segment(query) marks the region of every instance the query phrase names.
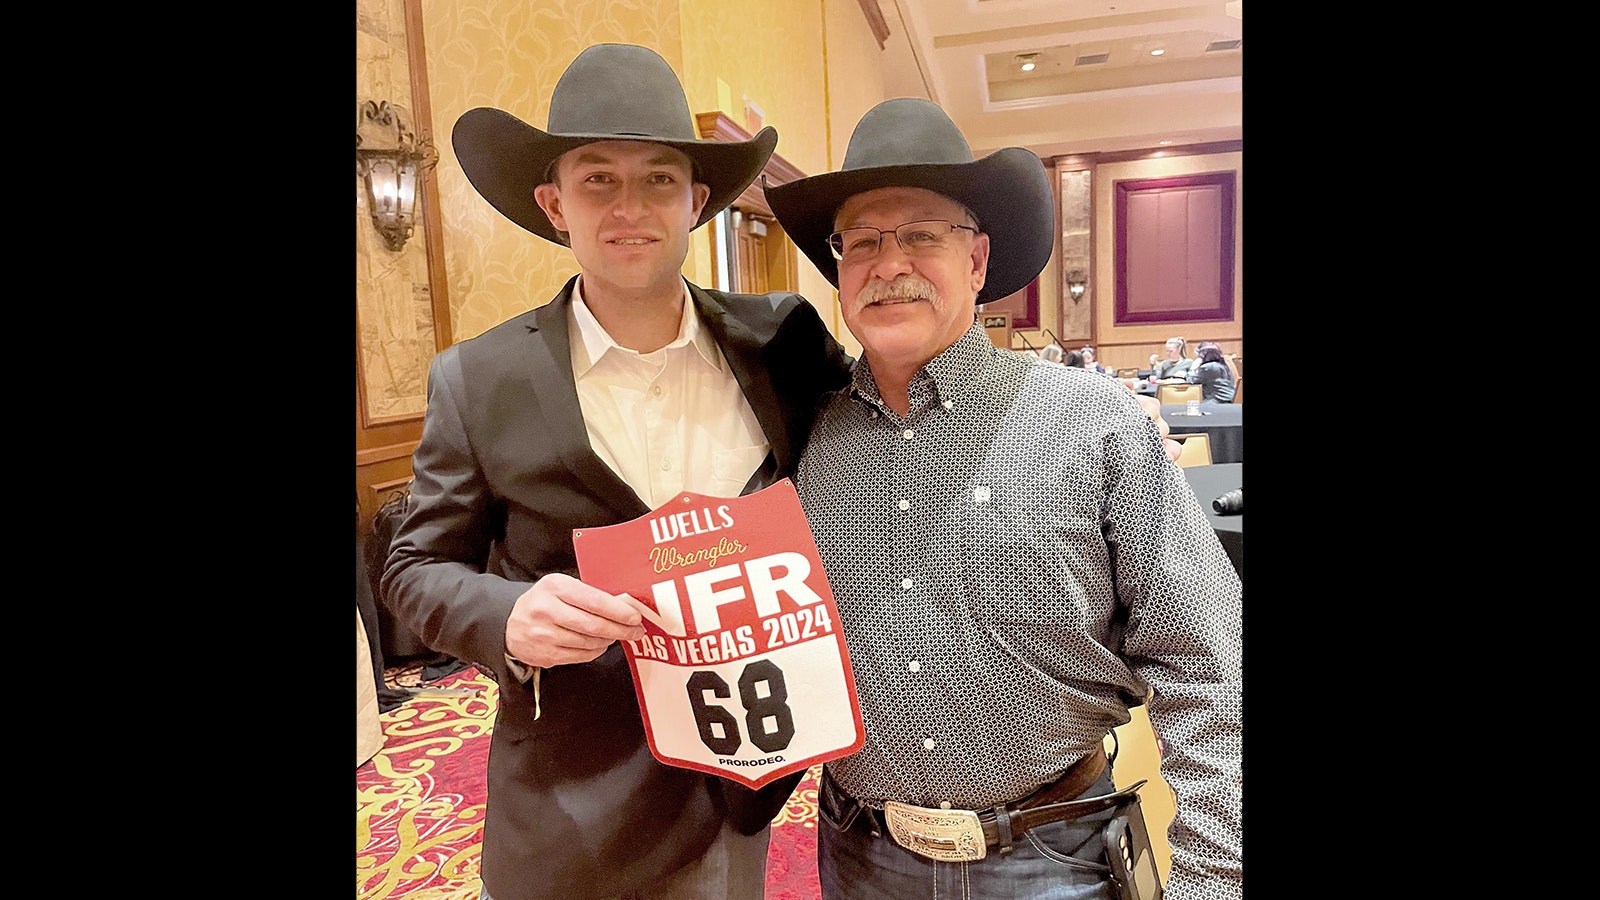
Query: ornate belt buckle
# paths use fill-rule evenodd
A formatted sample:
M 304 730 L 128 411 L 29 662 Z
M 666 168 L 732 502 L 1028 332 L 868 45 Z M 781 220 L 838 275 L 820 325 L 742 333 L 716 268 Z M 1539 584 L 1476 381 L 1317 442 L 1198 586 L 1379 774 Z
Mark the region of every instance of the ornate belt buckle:
M 967 810 L 925 808 L 886 800 L 884 809 L 886 822 L 892 837 L 900 846 L 925 857 L 939 861 L 974 861 L 983 859 L 987 852 L 987 845 L 977 813 Z

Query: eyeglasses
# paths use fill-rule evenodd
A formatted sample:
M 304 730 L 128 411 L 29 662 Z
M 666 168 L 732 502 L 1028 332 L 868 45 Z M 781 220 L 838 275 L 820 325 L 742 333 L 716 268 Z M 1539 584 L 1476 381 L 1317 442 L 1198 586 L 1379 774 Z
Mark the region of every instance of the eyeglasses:
M 835 259 L 850 262 L 862 261 L 875 257 L 881 248 L 883 235 L 893 234 L 902 250 L 909 255 L 929 254 L 948 247 L 950 234 L 956 229 L 971 231 L 975 235 L 980 233 L 978 229 L 941 220 L 927 220 L 903 224 L 889 231 L 865 226 L 847 229 L 829 234 L 828 243 Z

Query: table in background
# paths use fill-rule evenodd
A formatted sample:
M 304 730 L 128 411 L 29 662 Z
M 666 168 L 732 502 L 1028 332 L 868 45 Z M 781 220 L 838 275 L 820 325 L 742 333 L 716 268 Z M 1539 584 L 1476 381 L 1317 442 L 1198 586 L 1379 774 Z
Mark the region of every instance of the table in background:
M 1213 463 L 1241 463 L 1243 459 L 1243 404 L 1215 404 L 1203 405 L 1201 416 L 1188 416 L 1184 404 L 1168 404 L 1161 407 L 1162 418 L 1166 421 L 1172 433 L 1206 433 L 1209 438 Z
M 1242 462 L 1189 467 L 1181 469 L 1241 580 L 1243 580 L 1243 514 L 1221 515 L 1215 512 L 1212 501 L 1226 492 L 1242 487 Z

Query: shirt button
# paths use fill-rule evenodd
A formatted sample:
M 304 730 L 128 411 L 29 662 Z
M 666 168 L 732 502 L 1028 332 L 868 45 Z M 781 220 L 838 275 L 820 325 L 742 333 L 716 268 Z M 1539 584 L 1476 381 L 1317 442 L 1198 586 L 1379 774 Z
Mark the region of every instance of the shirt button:
M 903 435 L 904 439 L 909 440 L 913 439 L 914 435 L 914 431 L 911 429 L 907 429 L 903 431 Z
M 898 503 L 898 508 L 903 511 L 908 510 L 910 506 L 909 501 L 905 499 L 901 499 Z
M 913 582 L 911 578 L 904 578 L 901 582 L 901 588 L 909 590 L 912 586 Z
M 908 663 L 908 671 L 915 673 L 920 671 L 920 661 L 913 660 Z
M 924 738 L 923 745 L 926 750 L 933 750 L 937 743 L 931 738 Z
M 672 463 L 670 459 L 663 459 L 661 462 L 661 469 L 664 471 L 669 471 L 672 467 Z
M 660 385 L 656 385 L 651 388 L 651 393 L 653 396 L 660 397 L 664 391 Z
M 941 801 L 939 805 L 941 809 L 949 810 L 952 806 L 951 801 L 945 800 Z
M 954 400 L 943 400 L 943 406 L 947 409 L 953 408 L 954 404 Z

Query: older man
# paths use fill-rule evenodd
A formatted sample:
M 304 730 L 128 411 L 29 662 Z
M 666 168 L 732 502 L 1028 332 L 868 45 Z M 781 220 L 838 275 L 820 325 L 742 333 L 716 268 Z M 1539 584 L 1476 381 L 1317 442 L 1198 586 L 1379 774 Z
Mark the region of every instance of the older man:
M 1132 791 L 1116 791 L 1102 742 L 1130 717 L 1128 706 L 1143 702 L 1167 749 L 1161 772 L 1177 793 L 1169 899 L 1236 898 L 1241 894 L 1241 584 L 1194 496 L 1131 391 L 1083 369 L 1049 365 L 993 345 L 975 318 L 973 306 L 1023 289 L 1046 264 L 1054 241 L 1050 182 L 1038 157 L 1012 147 L 975 160 L 965 139 L 936 104 L 896 98 L 867 112 L 851 139 L 841 171 L 798 180 L 766 192 L 779 223 L 838 290 L 845 322 L 865 350 L 849 385 L 825 399 L 795 478 L 843 619 L 867 735 L 859 753 L 827 764 L 820 797 L 819 867 L 824 897 L 1118 898 L 1154 896 L 1149 858 L 1122 866 L 1123 835 L 1142 826 Z

